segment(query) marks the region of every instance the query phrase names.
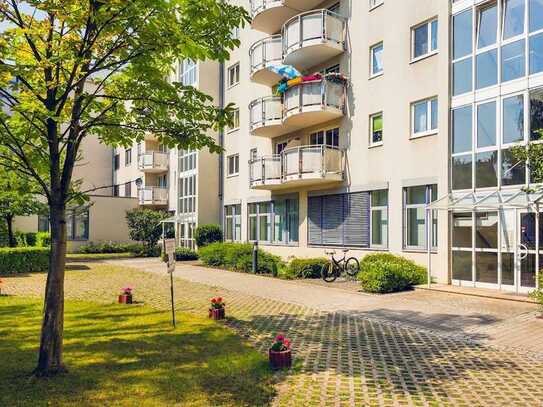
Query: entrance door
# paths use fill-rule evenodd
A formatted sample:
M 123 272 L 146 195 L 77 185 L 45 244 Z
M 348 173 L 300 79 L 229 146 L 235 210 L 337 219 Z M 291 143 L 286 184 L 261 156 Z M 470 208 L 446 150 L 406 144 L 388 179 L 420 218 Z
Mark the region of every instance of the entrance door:
M 542 230 L 543 224 L 543 213 L 536 214 L 535 212 L 520 211 L 519 216 L 519 223 L 518 236 L 516 284 L 519 292 L 528 292 L 532 290 L 536 287 L 536 279 L 538 272 L 538 265 L 541 261 L 541 257 L 538 251 L 540 245 L 540 241 L 543 236 Z

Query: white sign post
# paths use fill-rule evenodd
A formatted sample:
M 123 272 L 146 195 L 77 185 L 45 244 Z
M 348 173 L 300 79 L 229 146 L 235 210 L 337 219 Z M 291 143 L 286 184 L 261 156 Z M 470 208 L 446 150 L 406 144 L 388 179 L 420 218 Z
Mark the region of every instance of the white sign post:
M 170 289 L 171 297 L 172 319 L 172 323 L 175 329 L 176 325 L 175 313 L 174 296 L 173 277 L 173 273 L 175 270 L 175 263 L 176 261 L 175 256 L 175 252 L 176 244 L 175 239 L 163 239 L 163 246 L 164 252 L 167 257 L 167 271 L 170 275 Z

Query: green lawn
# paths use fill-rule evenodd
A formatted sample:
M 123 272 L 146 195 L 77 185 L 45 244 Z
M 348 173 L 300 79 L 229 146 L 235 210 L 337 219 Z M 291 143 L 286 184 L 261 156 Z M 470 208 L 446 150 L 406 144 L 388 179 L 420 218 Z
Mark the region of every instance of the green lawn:
M 76 261 L 99 260 L 111 259 L 130 258 L 135 257 L 135 255 L 131 253 L 68 253 L 66 257 L 69 262 L 71 260 Z
M 65 359 L 69 372 L 66 376 L 49 379 L 30 379 L 29 375 L 36 361 L 39 335 L 41 300 L 5 296 L 0 298 L 0 406 L 84 405 L 101 406 L 157 406 L 164 405 L 217 406 L 251 406 L 268 405 L 273 397 L 272 377 L 268 370 L 265 358 L 229 330 L 209 320 L 196 318 L 186 314 L 178 314 L 178 326 L 176 330 L 171 327 L 170 314 L 157 311 L 145 306 L 99 305 L 87 302 L 66 302 Z

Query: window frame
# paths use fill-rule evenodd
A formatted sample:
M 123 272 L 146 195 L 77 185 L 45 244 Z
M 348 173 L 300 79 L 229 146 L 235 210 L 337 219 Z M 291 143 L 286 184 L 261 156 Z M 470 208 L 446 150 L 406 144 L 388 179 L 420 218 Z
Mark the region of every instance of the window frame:
M 389 225 L 389 189 L 383 189 L 381 190 L 374 190 L 370 191 L 370 209 L 369 232 L 369 248 L 372 249 L 384 250 L 388 250 L 389 246 Z M 386 216 L 387 223 L 386 228 L 386 238 L 383 243 L 378 245 L 373 243 L 373 222 L 374 212 L 384 212 Z M 373 205 L 373 194 L 381 191 L 386 191 L 387 195 L 387 205 Z
M 423 22 L 416 25 L 411 28 L 411 64 L 419 61 L 430 57 L 439 53 L 439 20 L 437 16 L 435 16 Z M 427 30 L 428 52 L 425 53 L 415 57 L 416 42 L 416 38 L 415 31 L 423 26 L 427 26 Z M 434 22 L 437 24 L 436 41 L 436 48 L 431 50 L 432 46 L 433 34 L 432 26 Z
M 410 139 L 415 139 L 428 136 L 437 135 L 439 131 L 439 100 L 438 96 L 433 96 L 428 98 L 422 99 L 411 103 L 410 107 L 411 111 L 411 126 Z M 426 125 L 426 130 L 424 131 L 416 132 L 415 129 L 416 120 L 415 113 L 415 107 L 423 103 L 426 104 L 426 112 L 427 116 Z M 432 102 L 436 100 L 437 110 L 437 118 L 436 127 L 432 129 L 432 117 L 433 113 Z
M 194 61 L 190 59 L 184 59 L 179 62 L 179 68 L 178 79 L 180 83 L 184 86 L 190 86 L 197 87 L 199 82 L 198 67 L 198 62 Z M 186 80 L 190 78 L 192 80 Z
M 131 165 L 132 161 L 132 148 L 126 148 L 125 151 L 125 167 L 127 167 Z
M 381 6 L 384 4 L 384 0 L 369 0 L 369 11 L 372 11 L 380 6 Z
M 429 218 L 428 217 L 427 205 L 435 201 L 432 200 L 434 187 L 436 192 L 435 200 L 439 199 L 438 194 L 438 184 L 428 184 L 426 185 L 416 185 L 405 187 L 403 187 L 402 209 L 403 227 L 403 246 L 402 250 L 408 252 L 422 252 L 428 250 L 428 232 L 427 228 Z M 409 209 L 420 209 L 424 208 L 424 244 L 417 246 L 407 245 L 409 232 L 408 218 L 407 214 Z M 419 204 L 407 204 L 408 190 L 410 188 L 416 188 L 419 187 L 425 187 L 425 203 Z M 432 212 L 432 222 L 436 224 L 432 227 L 432 233 L 431 252 L 437 252 L 438 244 L 438 228 L 437 215 Z
M 384 115 L 382 111 L 371 114 L 369 117 L 369 148 L 378 147 L 383 145 L 384 143 Z M 381 140 L 376 142 L 373 141 L 374 129 L 374 119 L 380 116 L 381 118 L 382 127 L 381 130 Z
M 232 154 L 227 156 L 227 169 L 226 173 L 228 178 L 233 177 L 239 176 L 239 172 L 240 168 L 239 163 L 239 153 L 235 153 L 237 154 Z M 233 160 L 234 166 L 235 171 L 231 173 L 231 160 Z
M 242 215 L 241 208 L 241 204 L 233 204 L 231 205 L 225 205 L 224 210 L 224 217 L 225 241 L 232 242 L 242 242 L 242 224 L 241 219 Z M 231 223 L 232 239 L 228 239 L 228 224 Z M 229 213 L 229 209 L 233 209 L 230 215 Z M 238 232 L 239 230 L 239 236 Z
M 247 242 L 257 242 L 273 246 L 289 246 L 294 247 L 299 246 L 300 234 L 300 212 L 299 197 L 292 196 L 268 201 L 253 202 L 247 204 Z M 284 228 L 281 240 L 277 240 L 275 234 L 275 219 L 276 213 L 275 211 L 277 202 L 283 202 L 283 208 Z M 268 240 L 260 240 L 260 220 L 265 217 L 268 220 L 269 230 Z M 255 218 L 256 226 L 255 232 L 257 240 L 252 239 L 250 226 L 251 218 Z M 297 212 L 296 214 L 297 224 L 292 225 L 290 215 L 293 211 L 294 206 Z M 291 232 L 292 227 L 295 227 L 297 231 L 297 241 L 291 240 L 292 237 Z M 268 205 L 270 211 L 261 213 L 261 209 L 264 205 Z M 250 212 L 253 206 L 255 209 L 254 213 Z
M 229 127 L 227 131 L 229 133 L 231 133 L 239 130 L 240 128 L 240 110 L 239 108 L 235 108 L 233 111 L 233 126 L 235 127 Z
M 384 62 L 382 58 L 384 57 L 384 41 L 381 41 L 371 46 L 370 45 L 370 50 L 369 54 L 370 58 L 369 75 L 370 79 L 376 78 L 381 76 L 384 75 Z M 374 71 L 374 63 L 373 65 L 375 50 L 380 47 L 381 47 L 382 51 L 381 58 L 381 63 L 382 69 L 379 71 Z
M 236 86 L 240 83 L 240 62 L 236 62 L 228 67 L 227 74 L 227 89 L 230 89 Z

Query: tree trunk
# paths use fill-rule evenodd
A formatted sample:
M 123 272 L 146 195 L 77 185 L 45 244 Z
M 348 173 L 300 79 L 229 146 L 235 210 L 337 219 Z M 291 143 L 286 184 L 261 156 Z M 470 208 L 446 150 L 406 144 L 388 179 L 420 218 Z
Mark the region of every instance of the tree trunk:
M 17 243 L 14 235 L 13 226 L 13 216 L 6 216 L 5 220 L 6 220 L 8 236 L 8 243 L 10 247 L 16 247 Z
M 63 335 L 64 313 L 64 281 L 67 245 L 66 216 L 65 204 L 54 204 L 50 206 L 51 238 L 51 250 L 49 264 L 49 269 L 46 286 L 44 309 L 38 364 L 34 372 L 35 376 L 52 376 L 66 371 L 63 361 Z

